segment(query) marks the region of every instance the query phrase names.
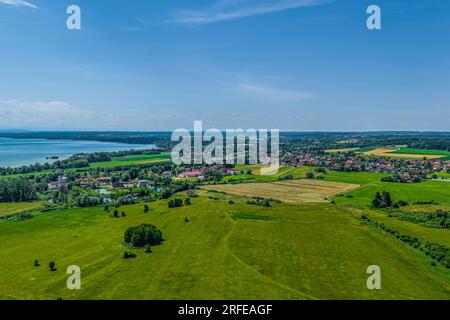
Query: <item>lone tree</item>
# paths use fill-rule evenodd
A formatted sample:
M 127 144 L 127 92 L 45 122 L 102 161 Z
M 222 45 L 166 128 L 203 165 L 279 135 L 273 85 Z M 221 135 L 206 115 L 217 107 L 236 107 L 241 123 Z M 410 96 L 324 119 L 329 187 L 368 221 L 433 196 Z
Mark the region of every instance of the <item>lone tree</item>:
M 306 178 L 309 179 L 314 179 L 315 177 L 314 173 L 312 172 L 307 172 L 306 174 Z
M 144 213 L 148 213 L 150 209 L 148 205 L 146 204 L 144 204 Z
M 124 241 L 136 247 L 143 247 L 147 245 L 153 246 L 161 243 L 163 239 L 162 232 L 155 226 L 151 224 L 141 224 L 141 225 L 128 228 L 124 234 Z
M 49 263 L 49 267 L 51 271 L 55 271 L 57 270 L 55 266 L 55 262 L 54 261 L 50 261 Z

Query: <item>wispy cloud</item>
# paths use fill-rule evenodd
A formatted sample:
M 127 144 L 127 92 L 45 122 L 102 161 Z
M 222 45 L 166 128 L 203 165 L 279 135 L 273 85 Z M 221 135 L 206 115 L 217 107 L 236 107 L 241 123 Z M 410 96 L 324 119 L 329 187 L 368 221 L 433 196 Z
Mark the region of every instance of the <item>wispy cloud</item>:
M 126 113 L 109 109 L 105 111 L 99 109 L 78 107 L 64 101 L 34 101 L 18 99 L 10 99 L 12 100 L 0 101 L 0 113 L 2 117 L 1 129 L 20 129 L 43 130 L 142 130 L 146 131 L 158 129 L 163 130 L 170 128 L 159 125 L 157 123 L 171 123 L 175 129 L 177 124 L 186 119 L 186 113 L 168 112 L 166 111 L 156 112 L 150 108 L 144 111 L 128 108 Z
M 11 5 L 19 7 L 27 7 L 35 9 L 39 9 L 39 7 L 35 5 L 30 2 L 22 0 L 0 0 L 0 3 L 8 5 Z
M 322 5 L 334 2 L 334 0 L 219 0 L 211 6 L 195 10 L 188 10 L 184 9 L 175 11 L 172 18 L 169 21 L 173 23 L 186 24 L 192 24 L 194 25 L 212 23 L 222 21 L 226 21 L 246 17 L 277 12 L 292 9 L 296 9 L 302 7 L 308 7 Z
M 252 97 L 260 99 L 265 101 L 276 102 L 297 102 L 312 99 L 317 97 L 316 95 L 309 92 L 304 91 L 300 90 L 286 89 L 277 88 L 245 81 L 239 83 L 236 88 L 237 91 L 245 94 Z
M 57 128 L 71 127 L 78 126 L 83 127 L 83 125 L 96 120 L 96 115 L 88 109 L 83 109 L 72 106 L 67 102 L 61 101 L 31 101 L 16 99 L 11 100 L 0 101 L 0 111 L 8 126 L 20 128 L 36 128 L 45 127 L 50 125 Z

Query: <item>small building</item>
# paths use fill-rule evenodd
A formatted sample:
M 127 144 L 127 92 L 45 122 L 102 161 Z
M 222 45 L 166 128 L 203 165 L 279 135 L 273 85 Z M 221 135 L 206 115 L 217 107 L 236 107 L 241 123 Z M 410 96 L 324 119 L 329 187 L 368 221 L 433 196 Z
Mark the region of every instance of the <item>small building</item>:
M 138 187 L 141 188 L 148 188 L 149 186 L 149 185 L 148 181 L 144 180 L 140 180 L 139 182 L 138 180 Z
M 98 183 L 105 184 L 110 184 L 112 180 L 110 177 L 99 177 L 101 178 L 97 178 L 96 180 Z
M 69 180 L 64 176 L 58 176 L 57 181 L 53 181 L 48 183 L 48 188 L 51 190 L 55 190 L 60 188 L 61 187 L 65 187 L 69 184 Z
M 183 178 L 201 178 L 203 177 L 203 173 L 199 171 L 193 171 L 191 172 L 185 172 L 180 174 L 180 177 Z

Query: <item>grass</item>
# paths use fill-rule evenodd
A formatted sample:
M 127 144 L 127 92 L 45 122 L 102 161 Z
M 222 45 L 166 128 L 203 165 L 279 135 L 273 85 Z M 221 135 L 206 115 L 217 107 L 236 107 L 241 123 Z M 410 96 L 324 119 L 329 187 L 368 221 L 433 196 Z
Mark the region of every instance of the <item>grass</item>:
M 450 247 L 450 230 L 446 229 L 435 228 L 431 228 L 414 223 L 400 220 L 394 217 L 389 217 L 387 212 L 380 210 L 359 210 L 358 214 L 362 214 L 379 223 L 383 223 L 390 228 L 399 232 L 402 234 L 417 237 L 420 241 L 424 243 L 428 241 L 434 243 L 440 244 L 445 246 Z
M 331 171 L 327 171 L 327 173 L 323 175 L 325 181 L 348 183 L 363 185 L 379 181 L 384 177 L 389 176 L 389 174 L 376 173 L 362 172 L 351 172 Z
M 353 196 L 353 198 L 339 197 L 332 198 L 338 203 L 343 204 L 353 204 L 366 206 L 370 206 L 374 197 L 377 192 L 388 191 L 391 195 L 394 201 L 401 200 L 407 201 L 412 204 L 413 202 L 422 201 L 436 201 L 440 204 L 450 204 L 450 189 L 448 182 L 434 181 L 426 181 L 419 183 L 393 183 L 377 181 L 365 185 L 357 189 L 351 191 L 345 194 Z
M 216 185 L 204 186 L 201 188 L 208 190 L 213 190 L 226 193 L 250 197 L 260 197 L 271 198 L 290 203 L 307 202 L 327 202 L 326 197 L 353 189 L 358 187 L 358 185 L 333 182 L 329 182 L 313 180 L 300 179 L 302 180 L 293 180 L 268 183 L 253 183 L 234 185 Z
M 75 209 L 39 214 L 33 219 L 21 222 L 0 222 L 0 264 L 2 268 L 0 275 L 0 299 L 147 299 L 448 299 L 450 295 L 450 276 L 448 272 L 432 267 L 426 257 L 397 240 L 387 236 L 362 223 L 343 208 L 327 204 L 278 204 L 270 208 L 251 206 L 239 201 L 229 206 L 226 201 L 215 201 L 202 197 L 193 199 L 193 205 L 175 209 L 167 209 L 167 200 L 152 203 L 153 212 L 144 214 L 142 204 L 120 208 L 126 212 L 128 217 L 113 219 L 100 208 Z M 153 223 L 162 230 L 165 240 L 162 245 L 153 247 L 153 253 L 147 255 L 143 249 L 131 249 L 122 243 L 125 228 L 145 222 Z M 71 265 L 80 265 L 82 290 L 70 290 L 66 289 L 66 268 Z M 382 290 L 367 290 L 367 266 L 378 264 L 382 271 Z M 124 250 L 136 252 L 137 258 L 128 261 L 122 258 Z M 48 267 L 48 261 L 55 261 L 57 271 L 51 272 Z M 32 266 L 35 259 L 39 260 L 41 267 Z
M 278 181 L 284 176 L 290 174 L 295 179 L 305 178 L 307 172 L 311 172 L 316 168 L 312 167 L 308 167 L 304 166 L 300 167 L 281 167 L 276 174 L 272 175 L 260 175 L 261 166 L 257 165 L 236 165 L 235 170 L 241 171 L 245 172 L 243 174 L 228 176 L 224 177 L 222 182 L 246 182 L 273 182 Z M 253 172 L 250 174 L 245 173 L 249 170 Z
M 423 156 L 429 155 L 433 155 L 450 156 L 450 152 L 442 150 L 436 150 L 422 149 L 406 148 L 402 147 L 397 151 L 391 153 L 398 154 L 410 154 L 425 155 Z
M 123 166 L 129 166 L 142 164 L 157 163 L 170 161 L 171 157 L 170 153 L 163 153 L 161 154 L 139 155 L 133 155 L 121 157 L 114 158 L 109 162 L 104 162 L 90 163 L 90 168 L 111 168 Z
M 0 217 L 4 217 L 24 212 L 29 211 L 35 210 L 41 207 L 43 203 L 39 202 L 24 202 L 20 203 L 0 203 Z

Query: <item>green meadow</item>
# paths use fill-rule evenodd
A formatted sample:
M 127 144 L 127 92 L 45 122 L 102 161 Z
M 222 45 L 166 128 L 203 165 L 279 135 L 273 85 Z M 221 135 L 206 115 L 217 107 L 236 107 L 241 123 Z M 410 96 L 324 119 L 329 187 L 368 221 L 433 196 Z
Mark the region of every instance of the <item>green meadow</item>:
M 300 179 L 306 177 L 306 173 L 314 171 L 315 167 L 308 167 L 304 166 L 300 167 L 280 167 L 277 173 L 272 175 L 260 175 L 261 166 L 257 165 L 237 165 L 234 170 L 242 171 L 243 174 L 234 175 L 230 176 L 225 176 L 222 181 L 226 183 L 233 182 L 245 183 L 264 182 L 273 182 L 278 181 L 282 178 L 288 175 L 292 175 L 293 179 Z M 247 173 L 250 169 L 251 173 Z
M 442 150 L 419 149 L 412 148 L 408 148 L 403 147 L 398 150 L 399 151 L 394 151 L 390 153 L 397 154 L 410 154 L 429 155 L 435 155 L 450 156 L 450 152 Z
M 193 205 L 168 210 L 167 200 L 151 203 L 151 212 L 144 213 L 142 204 L 119 208 L 127 213 L 127 217 L 113 218 L 101 208 L 76 209 L 39 213 L 32 219 L 20 222 L 0 222 L 0 264 L 2 268 L 0 275 L 0 299 L 265 299 L 448 299 L 450 295 L 450 276 L 447 271 L 431 266 L 426 256 L 363 223 L 344 207 L 328 204 L 276 204 L 269 208 L 247 205 L 244 198 L 222 194 L 210 200 L 207 192 L 199 192 L 200 197 L 193 199 Z M 165 241 L 149 254 L 142 249 L 132 249 L 123 243 L 123 234 L 126 228 L 142 223 L 152 223 L 162 230 Z M 366 288 L 367 266 L 378 264 L 382 270 L 382 290 L 371 291 Z M 82 289 L 70 291 L 66 287 L 66 267 L 77 264 L 82 270 Z M 138 257 L 128 260 L 121 258 L 125 250 L 135 252 Z M 49 261 L 55 261 L 57 270 L 53 273 L 48 266 Z M 40 267 L 33 266 L 34 260 L 39 260 Z
M 156 163 L 168 161 L 171 159 L 170 153 L 164 153 L 160 154 L 138 155 L 133 155 L 121 157 L 113 158 L 111 161 L 107 162 L 90 163 L 90 168 L 111 168 L 123 166 L 128 166 L 144 164 L 152 163 Z
M 346 193 L 342 196 L 337 196 L 332 199 L 339 204 L 350 204 L 355 205 L 370 206 L 377 191 L 378 192 L 386 191 L 390 193 L 394 201 L 401 200 L 407 201 L 412 204 L 412 203 L 420 201 L 426 202 L 431 201 L 435 201 L 441 204 L 450 204 L 450 186 L 448 182 L 442 181 L 424 181 L 420 183 L 393 183 L 387 182 L 375 181 L 364 185 L 359 188 Z
M 12 215 L 28 211 L 36 210 L 42 206 L 41 202 L 23 202 L 21 203 L 0 203 L 0 218 L 3 217 Z
M 401 210 L 431 210 L 437 207 L 450 208 L 450 189 L 447 182 L 430 181 L 414 184 L 405 184 L 380 182 L 384 174 L 328 171 L 321 179 L 311 180 L 317 184 L 344 183 L 357 184 L 357 188 L 332 198 L 337 203 L 307 203 L 300 199 L 292 203 L 273 203 L 268 207 L 252 204 L 242 195 L 257 182 L 270 191 L 276 181 L 286 186 L 288 192 L 299 192 L 288 188 L 295 181 L 279 182 L 281 177 L 291 173 L 294 178 L 304 178 L 307 172 L 314 172 L 315 167 L 281 168 L 276 176 L 259 176 L 257 166 L 241 167 L 253 173 L 229 177 L 253 183 L 237 185 L 243 191 L 235 195 L 197 190 L 198 197 L 192 199 L 192 205 L 169 209 L 165 199 L 150 203 L 151 211 L 144 214 L 144 204 L 120 207 L 118 212 L 125 211 L 126 217 L 115 218 L 102 207 L 80 208 L 47 212 L 34 211 L 32 219 L 21 221 L 0 220 L 0 266 L 0 299 L 266 299 L 450 299 L 450 272 L 441 265 L 432 265 L 432 260 L 422 252 L 361 220 L 362 215 L 407 235 L 416 237 L 424 243 L 428 241 L 450 247 L 449 230 L 429 228 L 389 216 L 387 211 L 369 209 L 375 192 L 390 191 L 393 200 L 422 201 L 438 201 L 440 206 L 410 205 Z M 163 232 L 164 241 L 149 253 L 142 249 L 131 248 L 123 242 L 123 233 L 128 227 L 151 222 Z M 368 265 L 379 265 L 382 271 L 382 290 L 368 290 L 366 286 Z M 68 290 L 66 268 L 74 264 L 81 268 L 82 290 Z M 0 212 L 10 214 L 38 209 L 39 203 L 0 204 Z M 156 159 L 136 157 L 114 161 L 151 161 Z M 123 258 L 124 251 L 134 252 L 138 257 L 127 260 Z M 49 261 L 56 262 L 56 271 L 50 271 Z M 36 259 L 41 266 L 33 265 Z M 184 193 L 174 196 L 184 198 Z

